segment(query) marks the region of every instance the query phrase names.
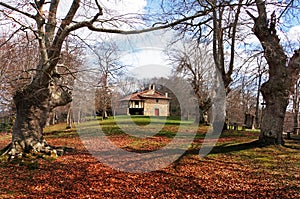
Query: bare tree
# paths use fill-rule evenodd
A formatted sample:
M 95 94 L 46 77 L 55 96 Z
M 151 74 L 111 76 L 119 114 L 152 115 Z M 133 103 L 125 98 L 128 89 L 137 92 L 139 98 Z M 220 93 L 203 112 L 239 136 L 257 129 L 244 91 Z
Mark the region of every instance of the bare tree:
M 249 1 L 240 0 L 236 1 L 229 1 L 207 0 L 203 1 L 193 0 L 175 0 L 174 7 L 164 1 L 162 5 L 165 11 L 165 18 L 175 18 L 180 15 L 187 16 L 194 15 L 191 13 L 205 13 L 205 14 L 187 21 L 186 20 L 173 28 L 178 31 L 181 36 L 180 38 L 187 37 L 196 39 L 197 43 L 211 45 L 213 57 L 214 68 L 216 68 L 221 76 L 221 78 L 227 95 L 230 91 L 230 86 L 232 83 L 232 76 L 234 71 L 237 67 L 235 63 L 237 52 L 237 44 L 242 43 L 246 35 L 244 30 L 243 32 L 243 25 L 248 23 L 244 20 L 240 20 L 242 7 L 252 3 Z M 218 114 L 225 114 L 221 117 L 225 117 L 226 113 L 222 111 Z M 224 123 L 224 129 L 226 129 L 226 123 Z
M 190 41 L 185 41 L 182 49 L 178 48 L 173 48 L 167 51 L 171 64 L 174 68 L 174 74 L 183 78 L 187 80 L 191 85 L 197 97 L 200 111 L 199 116 L 201 118 L 196 118 L 196 121 L 203 123 L 204 121 L 204 115 L 209 109 L 211 105 L 210 90 L 212 87 L 214 77 L 213 75 L 214 71 L 213 62 L 213 57 L 209 50 L 207 46 L 203 45 L 198 45 Z
M 223 83 L 224 81 L 224 86 L 229 93 L 229 86 L 232 81 L 231 75 L 232 75 L 234 67 L 236 45 L 238 38 L 237 31 L 238 31 L 240 15 L 244 0 L 239 0 L 239 1 L 231 4 L 226 1 L 219 1 L 215 0 L 211 2 L 211 6 L 214 8 L 212 13 L 213 25 L 213 46 L 214 62 L 216 66 L 222 75 Z M 229 48 L 227 57 L 225 55 L 225 48 Z M 225 59 L 228 58 L 228 61 Z
M 264 50 L 264 55 L 267 61 L 269 68 L 269 80 L 262 85 L 261 90 L 264 99 L 266 103 L 266 106 L 263 112 L 260 139 L 261 142 L 267 144 L 285 144 L 282 136 L 284 119 L 284 118 L 289 99 L 290 94 L 293 93 L 294 88 L 293 87 L 298 79 L 300 68 L 300 50 L 295 50 L 293 55 L 289 58 L 280 42 L 276 29 L 276 26 L 279 19 L 276 16 L 275 11 L 271 14 L 271 18 L 268 18 L 266 4 L 266 2 L 261 0 L 254 0 L 257 8 L 257 14 L 256 18 L 252 12 L 248 11 L 249 16 L 253 19 L 254 23 L 253 32 L 259 40 Z M 291 4 L 279 15 L 281 16 L 289 9 L 292 4 Z
M 96 97 L 95 101 L 96 105 L 96 110 L 101 114 L 102 118 L 107 118 L 107 112 L 110 108 L 111 111 L 111 101 L 112 91 L 109 84 L 113 84 L 116 79 L 121 76 L 124 72 L 125 65 L 121 63 L 120 59 L 121 53 L 116 43 L 112 42 L 102 42 L 95 45 L 92 49 L 97 58 L 96 64 L 99 71 L 100 76 L 98 84 L 98 87 L 96 91 Z
M 36 64 L 36 60 L 38 53 L 37 48 L 37 43 L 31 39 L 27 42 L 23 41 L 27 39 L 23 35 L 17 36 L 9 41 L 6 40 L 7 36 L 6 34 L 2 34 L 2 44 L 0 48 L 1 54 L 1 81 L 1 102 L 5 107 L 11 111 L 15 109 L 13 102 L 13 96 L 16 90 L 23 88 L 25 84 L 26 84 L 32 80 L 32 75 L 35 75 L 35 70 L 30 67 L 31 65 Z
M 97 0 L 93 1 L 87 1 L 73 0 L 64 17 L 59 16 L 58 10 L 61 2 L 54 0 L 48 1 L 40 0 L 38 1 L 27 1 L 23 2 L 11 1 L 8 3 L 0 2 L 1 12 L 1 17 L 5 20 L 9 21 L 14 24 L 15 30 L 12 34 L 19 34 L 24 33 L 24 35 L 33 34 L 37 43 L 38 55 L 37 62 L 29 65 L 34 71 L 32 80 L 25 86 L 17 90 L 13 97 L 16 110 L 16 118 L 13 129 L 12 138 L 12 142 L 4 151 L 3 155 L 8 155 L 11 159 L 22 155 L 24 153 L 34 151 L 49 153 L 53 152 L 52 147 L 47 144 L 43 136 L 43 131 L 49 112 L 56 107 L 68 104 L 71 100 L 71 94 L 67 88 L 58 85 L 57 74 L 57 69 L 61 56 L 61 52 L 64 47 L 63 45 L 66 39 L 72 32 L 85 27 L 93 31 L 105 32 L 122 33 L 127 32 L 125 31 L 111 29 L 115 26 L 114 21 L 118 21 L 124 24 L 121 18 L 110 18 L 106 12 L 105 17 L 103 9 Z M 82 6 L 88 9 L 87 19 L 83 17 Z M 13 35 L 7 38 L 9 39 L 13 38 Z M 124 21 L 128 19 L 123 16 Z
M 260 91 L 263 80 L 263 76 L 265 72 L 266 74 L 266 64 L 264 60 L 263 62 L 263 55 L 257 58 L 257 91 L 256 100 L 255 117 L 255 128 L 260 128 L 261 124 L 261 114 L 258 114 L 261 112 L 259 106 L 260 108 Z
M 140 84 L 142 84 L 140 80 L 134 77 L 125 75 L 121 77 L 123 78 L 118 79 L 116 85 L 117 83 L 117 88 L 116 92 L 117 92 L 122 96 L 126 96 L 135 92 L 140 89 Z
M 53 76 L 56 82 L 56 88 L 62 87 L 69 90 L 73 90 L 74 82 L 76 75 L 80 72 L 79 68 L 83 65 L 85 54 L 83 51 L 84 47 L 74 39 L 68 37 L 65 42 L 64 47 L 62 50 L 59 63 L 57 64 L 56 71 Z M 72 125 L 72 119 L 71 108 L 70 104 L 63 107 L 59 106 L 51 110 L 48 118 L 49 124 L 53 124 L 59 122 L 67 122 L 67 128 L 70 128 Z
M 240 16 L 242 7 L 248 6 L 252 9 L 250 6 L 255 5 L 257 12 L 257 17 L 248 10 L 248 14 L 253 20 L 254 24 L 253 31 L 259 40 L 264 50 L 265 57 L 269 66 L 269 80 L 262 85 L 261 90 L 263 97 L 266 102 L 266 107 L 263 114 L 260 139 L 262 143 L 269 143 L 283 144 L 282 133 L 284 116 L 288 102 L 289 96 L 293 91 L 293 86 L 298 78 L 299 70 L 299 56 L 300 50 L 296 50 L 293 55 L 289 58 L 286 54 L 285 50 L 280 43 L 276 29 L 277 22 L 296 5 L 297 1 L 290 1 L 289 3 L 279 2 L 277 4 L 281 9 L 278 18 L 274 11 L 270 18 L 268 18 L 266 8 L 267 2 L 262 0 L 248 1 L 219 1 L 215 0 L 211 1 L 191 1 L 183 0 L 181 1 L 176 1 L 178 6 L 171 14 L 176 17 L 179 13 L 185 16 L 189 16 L 189 12 L 201 12 L 205 9 L 206 15 L 189 21 L 190 22 L 184 22 L 177 26 L 177 30 L 199 36 L 199 41 L 207 41 L 211 32 L 213 35 L 213 41 L 214 59 L 216 66 L 222 74 L 225 87 L 229 86 L 234 65 L 235 45 L 239 38 L 237 34 L 241 23 Z M 273 2 L 269 5 L 276 11 L 276 3 Z M 229 56 L 224 52 L 229 52 Z M 178 2 L 182 2 L 181 6 Z M 298 16 L 294 12 L 294 16 Z
M 212 44 L 214 62 L 215 66 L 219 71 L 222 77 L 227 94 L 230 90 L 229 86 L 232 81 L 232 76 L 234 68 L 235 57 L 237 53 L 236 50 L 236 43 L 241 42 L 244 33 L 240 28 L 243 23 L 246 23 L 246 21 L 241 22 L 240 19 L 241 11 L 242 7 L 249 4 L 251 2 L 242 0 L 236 1 L 229 1 L 207 0 L 203 1 L 193 0 L 177 0 L 172 6 L 167 3 L 163 3 L 162 6 L 165 11 L 165 18 L 170 18 L 172 19 L 179 15 L 188 16 L 193 15 L 190 13 L 206 13 L 198 17 L 181 23 L 173 28 L 176 30 L 184 37 L 186 36 L 194 38 L 200 43 Z
M 255 111 L 255 103 L 256 97 L 255 99 L 255 94 L 251 89 L 251 85 L 247 85 L 242 83 L 242 85 L 237 86 L 239 87 L 232 88 L 231 92 L 227 94 L 227 107 L 226 105 L 227 111 L 227 119 L 229 124 L 232 125 L 235 123 L 238 125 L 245 125 L 247 126 L 245 127 L 252 128 L 249 126 L 245 124 L 247 124 L 247 115 L 251 116 L 252 117 L 254 115 Z

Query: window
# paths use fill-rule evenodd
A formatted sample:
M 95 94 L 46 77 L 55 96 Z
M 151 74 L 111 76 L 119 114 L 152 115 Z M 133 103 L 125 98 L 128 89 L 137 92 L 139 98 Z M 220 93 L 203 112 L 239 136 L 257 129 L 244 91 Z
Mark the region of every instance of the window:
M 156 99 L 156 103 L 160 102 L 158 101 L 160 100 Z

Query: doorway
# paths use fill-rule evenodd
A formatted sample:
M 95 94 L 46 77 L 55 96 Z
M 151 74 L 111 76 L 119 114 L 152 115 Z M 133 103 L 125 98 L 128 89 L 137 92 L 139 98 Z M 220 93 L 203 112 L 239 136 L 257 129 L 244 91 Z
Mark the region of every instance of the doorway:
M 155 110 L 155 116 L 159 116 L 159 109 L 157 107 Z

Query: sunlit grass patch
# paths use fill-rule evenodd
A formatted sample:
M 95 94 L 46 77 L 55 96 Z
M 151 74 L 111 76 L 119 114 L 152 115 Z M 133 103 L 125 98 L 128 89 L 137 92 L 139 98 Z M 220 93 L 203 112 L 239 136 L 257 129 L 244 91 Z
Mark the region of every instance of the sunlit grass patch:
M 223 132 L 222 132 L 220 137 L 224 138 L 229 137 L 245 137 L 245 136 L 249 138 L 257 138 L 259 135 L 260 131 L 256 130 L 252 130 L 248 129 L 244 131 L 240 130 L 236 131 L 237 130 L 226 130 Z
M 128 143 L 125 148 L 127 148 L 135 150 L 151 150 L 149 151 L 157 150 L 166 145 L 167 144 L 160 141 L 148 139 L 133 139 L 132 142 Z
M 46 126 L 44 129 L 44 133 L 47 133 L 45 134 L 50 133 L 56 131 L 56 132 L 59 131 L 65 131 L 67 126 L 66 123 L 58 123 L 58 124 Z
M 12 134 L 11 136 L 11 134 L 4 133 L 6 134 L 0 134 L 0 141 L 5 141 L 9 139 L 11 139 Z
M 261 147 L 254 143 L 251 147 L 251 143 L 240 144 L 236 143 L 236 144 L 230 143 L 225 146 L 219 146 L 213 149 L 212 153 L 208 155 L 209 157 L 220 158 L 230 158 L 231 161 L 236 162 L 244 162 L 248 164 L 254 165 L 261 168 L 267 169 L 268 172 L 272 172 L 272 169 L 276 168 L 278 169 L 287 170 L 287 168 L 295 166 L 299 168 L 300 152 L 298 149 L 293 149 L 283 146 L 273 146 Z M 298 147 L 300 144 L 298 141 Z

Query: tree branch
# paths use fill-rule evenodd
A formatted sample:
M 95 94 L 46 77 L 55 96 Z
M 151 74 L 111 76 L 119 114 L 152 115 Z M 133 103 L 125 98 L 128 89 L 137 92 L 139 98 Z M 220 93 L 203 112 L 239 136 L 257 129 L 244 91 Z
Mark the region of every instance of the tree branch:
M 166 24 L 158 26 L 154 26 L 150 28 L 148 28 L 137 30 L 121 30 L 117 29 L 101 28 L 95 27 L 93 23 L 87 21 L 85 22 L 80 22 L 83 24 L 79 25 L 77 24 L 70 28 L 70 30 L 75 30 L 82 27 L 86 26 L 88 28 L 93 31 L 110 33 L 125 34 L 135 34 L 144 33 L 167 28 L 173 27 L 182 23 L 189 20 L 197 18 L 203 16 L 207 14 L 207 12 L 202 12 L 204 13 L 198 13 L 194 15 L 184 18 L 176 20 L 170 23 L 166 22 Z
M 55 32 L 55 30 L 57 23 L 56 18 L 57 10 L 59 2 L 59 0 L 51 0 L 51 2 L 49 10 L 49 15 L 47 23 L 45 27 L 46 37 L 46 42 L 47 46 L 50 46 L 53 41 Z
M 292 81 L 291 86 L 292 87 L 294 87 L 293 86 L 299 78 L 300 66 L 300 49 L 296 50 L 295 50 L 293 55 L 290 59 L 288 66 L 289 73 L 291 76 Z M 293 88 L 291 88 L 292 91 Z
M 234 21 L 232 25 L 232 31 L 231 44 L 230 61 L 229 66 L 228 73 L 227 73 L 229 77 L 232 75 L 234 64 L 234 59 L 235 47 L 236 37 L 238 22 L 241 9 L 242 5 L 242 0 L 239 0 L 239 5 L 238 3 L 237 11 L 235 15 Z
M 50 108 L 52 109 L 56 107 L 65 105 L 72 101 L 72 95 L 70 91 L 68 91 L 64 90 L 62 86 L 56 85 L 55 84 L 50 87 L 50 89 L 52 94 L 51 97 L 50 104 Z
M 0 48 L 6 44 L 12 39 L 15 34 L 21 30 L 23 30 L 23 28 L 20 28 L 18 29 L 11 34 L 8 39 L 7 39 L 2 43 L 0 44 Z
M 0 5 L 4 7 L 17 12 L 26 16 L 30 18 L 35 19 L 35 16 L 20 10 L 14 7 L 2 2 L 0 2 Z
M 70 25 L 76 13 L 80 6 L 80 0 L 73 0 L 72 4 L 65 18 L 63 19 L 61 24 L 57 32 L 52 44 L 52 48 L 50 52 L 49 50 L 49 58 L 53 58 L 58 57 L 62 47 L 62 45 L 65 39 L 66 38 L 70 31 L 68 30 L 67 26 Z M 58 60 L 54 62 L 45 70 L 52 70 L 55 66 L 57 64 Z

